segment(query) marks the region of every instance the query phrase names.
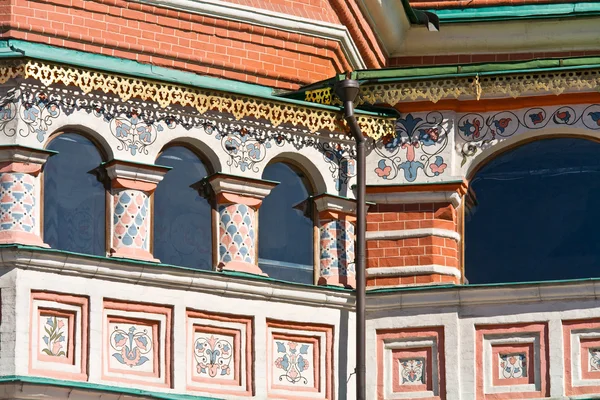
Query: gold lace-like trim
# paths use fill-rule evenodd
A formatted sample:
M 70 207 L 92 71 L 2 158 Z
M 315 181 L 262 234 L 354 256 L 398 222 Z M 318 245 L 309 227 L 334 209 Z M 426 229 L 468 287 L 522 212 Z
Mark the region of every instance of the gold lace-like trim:
M 464 97 L 478 99 L 482 97 L 507 96 L 515 98 L 528 94 L 537 94 L 546 93 L 558 95 L 566 91 L 595 90 L 600 90 L 600 70 L 552 72 L 532 74 L 481 76 L 451 79 L 416 81 L 410 81 L 386 84 L 366 84 L 361 86 L 357 104 L 372 104 L 383 103 L 393 105 L 405 101 L 430 101 L 435 103 L 443 99 Z M 312 102 L 331 105 L 340 103 L 333 97 L 330 87 L 306 92 L 305 99 Z
M 180 85 L 163 83 L 74 67 L 43 62 L 35 60 L 21 60 L 17 62 L 0 63 L 0 83 L 5 83 L 10 79 L 19 77 L 35 79 L 45 85 L 60 84 L 77 87 L 85 93 L 96 91 L 114 94 L 124 101 L 134 98 L 157 103 L 162 107 L 177 105 L 193 107 L 202 115 L 210 110 L 231 114 L 236 119 L 251 117 L 267 120 L 275 127 L 285 124 L 303 127 L 313 133 L 325 130 L 332 132 L 348 131 L 340 112 L 315 109 L 297 105 L 228 93 L 192 88 Z M 362 116 L 357 119 L 365 135 L 376 139 L 393 132 L 394 126 L 393 119 Z

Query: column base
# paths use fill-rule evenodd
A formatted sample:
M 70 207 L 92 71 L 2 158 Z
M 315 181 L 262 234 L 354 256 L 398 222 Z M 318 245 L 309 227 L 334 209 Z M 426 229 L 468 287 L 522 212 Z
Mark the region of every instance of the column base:
M 347 276 L 332 275 L 325 277 L 319 277 L 317 284 L 321 286 L 332 286 L 347 287 L 356 288 L 356 280 L 355 276 Z
M 0 233 L 0 244 L 15 244 L 33 246 L 48 248 L 51 247 L 43 242 L 41 238 L 37 235 L 32 233 L 24 232 L 15 232 L 5 231 Z
M 151 253 L 145 250 L 139 249 L 124 248 L 114 249 L 111 248 L 110 252 L 110 256 L 114 258 L 125 258 L 158 263 L 161 261 L 153 257 Z
M 226 263 L 220 262 L 217 268 L 220 271 L 231 271 L 240 272 L 262 276 L 269 276 L 263 272 L 257 265 L 246 262 L 238 261 L 231 261 Z

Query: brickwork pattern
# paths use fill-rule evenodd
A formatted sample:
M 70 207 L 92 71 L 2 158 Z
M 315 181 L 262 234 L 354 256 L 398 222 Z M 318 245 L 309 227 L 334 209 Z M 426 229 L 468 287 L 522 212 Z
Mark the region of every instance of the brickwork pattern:
M 395 240 L 368 240 L 367 245 L 367 268 L 395 267 L 429 265 L 436 265 L 460 268 L 459 261 L 459 243 L 454 239 L 435 236 L 429 236 L 418 238 L 407 238 Z M 370 207 L 367 217 L 367 231 L 396 231 L 427 228 L 437 228 L 457 232 L 458 226 L 455 209 L 448 203 L 425 203 L 421 204 L 383 204 Z M 373 277 L 367 278 L 367 286 L 389 286 L 403 284 L 421 284 L 445 282 L 455 282 L 455 277 L 436 274 L 426 275 L 391 277 Z
M 283 88 L 296 88 L 301 85 L 327 78 L 337 73 L 351 69 L 338 42 L 236 22 L 230 21 L 122 0 L 52 0 L 36 1 L 16 0 L 11 4 L 7 1 L 0 3 L 0 21 L 3 31 L 0 37 L 20 39 L 89 52 L 130 59 L 161 66 L 186 70 L 206 75 Z

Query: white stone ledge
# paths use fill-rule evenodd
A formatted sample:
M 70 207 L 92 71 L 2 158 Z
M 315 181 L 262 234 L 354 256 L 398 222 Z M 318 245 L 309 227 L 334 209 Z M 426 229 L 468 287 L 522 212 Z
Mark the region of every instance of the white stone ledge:
M 368 193 L 365 200 L 378 204 L 404 204 L 427 203 L 433 203 L 450 202 L 456 209 L 461 203 L 461 197 L 456 191 L 447 191 L 443 192 L 406 192 L 384 193 Z
M 95 279 L 102 279 L 134 284 L 143 284 L 159 287 L 202 292 L 209 291 L 215 295 L 291 303 L 349 310 L 354 308 L 354 294 L 350 292 L 335 291 L 316 286 L 289 285 L 265 280 L 241 279 L 217 273 L 211 274 L 162 266 L 153 266 L 108 259 L 91 258 L 67 253 L 38 251 L 26 249 L 5 248 L 0 251 L 0 258 L 4 268 L 16 267 L 16 268 Z
M 458 241 L 462 238 L 458 232 L 445 229 L 435 228 L 422 228 L 420 229 L 394 230 L 395 231 L 370 231 L 366 232 L 366 240 L 397 240 L 411 238 L 419 238 L 433 236 L 452 239 Z
M 355 69 L 366 69 L 366 65 L 347 28 L 343 25 L 330 23 L 262 9 L 218 0 L 134 0 L 138 2 L 172 9 L 250 24 L 316 37 L 339 42 L 349 64 Z
M 414 266 L 392 267 L 368 268 L 366 272 L 367 277 L 377 277 L 400 276 L 420 275 L 437 274 L 459 278 L 461 277 L 461 273 L 457 268 L 433 264 L 431 265 Z

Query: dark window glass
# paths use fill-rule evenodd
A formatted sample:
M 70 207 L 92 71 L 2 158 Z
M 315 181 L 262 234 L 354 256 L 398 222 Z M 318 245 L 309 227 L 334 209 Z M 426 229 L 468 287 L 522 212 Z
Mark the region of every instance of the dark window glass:
M 302 212 L 293 208 L 293 206 L 305 200 L 309 194 L 300 174 L 284 163 L 275 163 L 266 167 L 263 174 L 263 179 L 280 182 L 263 201 L 259 211 L 259 267 L 272 278 L 302 283 L 312 284 L 314 280 L 313 275 L 313 224 L 311 220 L 304 216 Z
M 198 269 L 211 270 L 212 264 L 211 205 L 189 186 L 207 176 L 207 169 L 197 156 L 191 151 L 186 148 L 177 146 L 166 149 L 157 160 L 156 164 L 173 167 L 159 184 L 154 194 L 154 256 L 165 263 Z
M 80 135 L 70 133 L 57 136 L 49 145 L 48 149 L 59 153 L 49 158 L 44 168 L 44 241 L 53 248 L 81 253 L 106 256 L 105 234 L 106 216 L 106 192 L 104 187 L 90 171 L 100 166 L 102 159 L 100 153 L 92 142 Z
M 466 225 L 466 276 L 470 283 L 490 283 L 584 278 L 600 276 L 600 242 L 594 239 L 600 219 L 600 209 L 596 204 L 600 194 L 600 144 L 583 139 L 559 138 L 534 141 L 501 155 L 482 168 L 472 179 L 471 188 L 475 193 L 476 205 L 468 213 Z

